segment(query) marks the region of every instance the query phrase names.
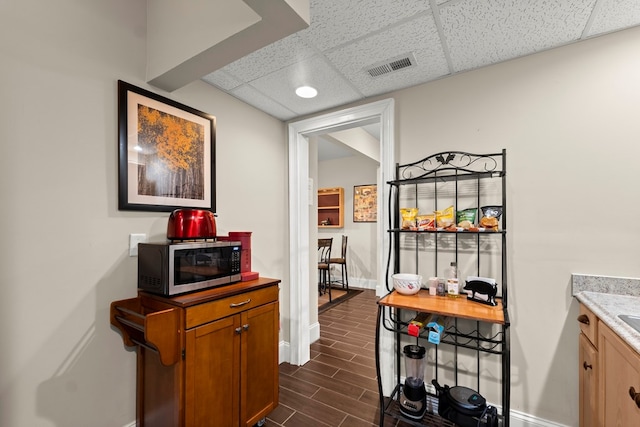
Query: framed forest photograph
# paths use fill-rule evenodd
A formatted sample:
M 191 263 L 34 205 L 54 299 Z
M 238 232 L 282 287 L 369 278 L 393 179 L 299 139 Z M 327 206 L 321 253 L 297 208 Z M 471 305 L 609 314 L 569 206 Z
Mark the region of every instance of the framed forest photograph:
M 172 211 L 178 208 L 208 209 L 215 213 L 215 117 L 122 81 L 118 81 L 119 180 L 118 187 L 118 210 L 155 211 Z

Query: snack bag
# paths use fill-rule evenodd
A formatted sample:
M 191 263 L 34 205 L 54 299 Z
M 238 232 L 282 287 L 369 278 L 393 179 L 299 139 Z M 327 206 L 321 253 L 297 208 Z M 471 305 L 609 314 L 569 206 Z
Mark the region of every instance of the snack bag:
M 502 214 L 502 206 L 484 206 L 480 208 L 484 216 L 480 221 L 479 225 L 489 231 L 498 231 L 498 223 L 499 219 Z
M 436 223 L 437 227 L 445 228 L 450 226 L 454 224 L 455 218 L 455 213 L 454 208 L 455 207 L 451 206 L 441 211 L 435 211 Z
M 469 223 L 469 226 L 475 224 L 477 212 L 477 208 L 470 208 L 468 209 L 461 210 L 456 213 L 457 221 L 459 226 L 464 228 L 464 225 L 459 225 L 466 221 Z
M 484 216 L 497 218 L 499 220 L 501 216 L 503 211 L 502 206 L 496 205 L 492 205 L 488 206 L 484 206 L 480 208 Z
M 401 218 L 402 216 L 402 220 L 401 229 L 411 229 L 411 227 L 415 227 L 415 223 L 416 217 L 418 213 L 418 208 L 400 208 Z
M 435 230 L 436 226 L 435 225 L 435 214 L 428 214 L 426 215 L 420 215 L 416 216 L 416 224 L 415 229 L 419 231 L 430 230 Z

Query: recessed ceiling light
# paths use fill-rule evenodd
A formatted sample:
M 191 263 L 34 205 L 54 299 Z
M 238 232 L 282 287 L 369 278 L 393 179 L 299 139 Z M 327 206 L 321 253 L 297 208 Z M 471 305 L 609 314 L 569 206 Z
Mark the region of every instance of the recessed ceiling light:
M 297 88 L 295 92 L 299 97 L 306 98 L 312 98 L 316 96 L 318 91 L 314 88 L 309 86 L 302 86 Z

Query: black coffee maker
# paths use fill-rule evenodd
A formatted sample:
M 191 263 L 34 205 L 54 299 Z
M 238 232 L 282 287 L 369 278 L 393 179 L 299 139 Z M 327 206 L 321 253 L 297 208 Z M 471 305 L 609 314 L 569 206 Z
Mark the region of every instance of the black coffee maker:
M 406 345 L 403 350 L 406 374 L 400 397 L 400 412 L 407 417 L 414 419 L 422 419 L 425 413 L 427 407 L 426 400 L 427 395 L 424 380 L 426 364 L 426 349 L 418 345 Z

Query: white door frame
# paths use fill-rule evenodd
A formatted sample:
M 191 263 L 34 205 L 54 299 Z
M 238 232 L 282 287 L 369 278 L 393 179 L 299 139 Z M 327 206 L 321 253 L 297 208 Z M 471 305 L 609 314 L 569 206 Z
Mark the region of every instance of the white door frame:
M 295 365 L 301 365 L 310 360 L 310 288 L 310 281 L 309 202 L 310 193 L 309 184 L 309 160 L 308 137 L 310 136 L 353 127 L 379 120 L 380 124 L 380 172 L 377 179 L 378 189 L 377 256 L 378 264 L 376 293 L 379 297 L 385 294 L 386 256 L 389 245 L 389 238 L 386 228 L 389 222 L 389 211 L 385 208 L 389 195 L 389 189 L 385 182 L 393 179 L 395 166 L 394 121 L 394 99 L 386 99 L 379 101 L 291 123 L 288 127 L 289 155 L 289 263 L 290 267 L 289 302 L 290 328 L 289 347 L 289 357 L 280 357 Z M 316 252 L 315 241 L 312 248 Z

